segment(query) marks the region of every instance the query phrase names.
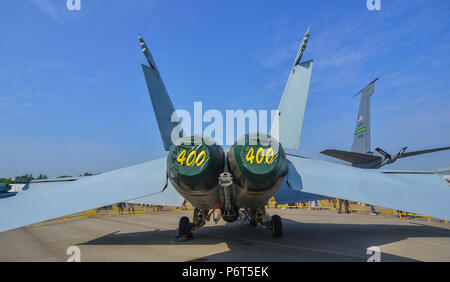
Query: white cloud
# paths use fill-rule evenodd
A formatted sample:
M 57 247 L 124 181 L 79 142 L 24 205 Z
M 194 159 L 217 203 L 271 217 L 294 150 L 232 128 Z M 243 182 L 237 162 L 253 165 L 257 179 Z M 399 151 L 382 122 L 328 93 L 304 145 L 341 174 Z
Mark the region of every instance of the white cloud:
M 66 1 L 39 0 L 30 0 L 30 1 L 38 6 L 41 11 L 48 15 L 51 19 L 59 21 L 63 20 L 66 14 L 67 10 L 66 5 Z

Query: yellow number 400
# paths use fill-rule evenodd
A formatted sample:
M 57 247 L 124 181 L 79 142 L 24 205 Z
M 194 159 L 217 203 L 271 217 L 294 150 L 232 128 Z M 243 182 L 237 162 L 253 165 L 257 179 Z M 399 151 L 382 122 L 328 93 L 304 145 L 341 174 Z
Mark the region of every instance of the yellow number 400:
M 267 149 L 266 151 L 261 147 L 258 149 L 255 157 L 254 148 L 255 147 L 251 147 L 246 156 L 246 161 L 252 164 L 255 159 L 256 163 L 260 164 L 262 163 L 264 159 L 267 164 L 271 164 L 273 161 L 274 157 L 274 153 L 272 148 Z
M 197 151 L 194 151 L 196 150 L 190 152 L 186 158 L 187 150 L 185 149 L 178 154 L 177 158 L 177 162 L 182 166 L 185 164 L 187 166 L 191 166 L 195 163 L 196 166 L 200 166 L 204 163 L 206 158 L 206 154 L 204 150 L 202 151 L 197 155 Z

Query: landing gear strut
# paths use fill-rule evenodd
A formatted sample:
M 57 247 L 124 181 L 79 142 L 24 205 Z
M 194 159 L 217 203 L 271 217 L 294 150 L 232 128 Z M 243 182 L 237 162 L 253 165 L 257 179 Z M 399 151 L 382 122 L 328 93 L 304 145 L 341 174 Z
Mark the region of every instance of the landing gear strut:
M 206 209 L 200 209 L 196 208 L 194 211 L 193 219 L 193 223 L 190 222 L 188 217 L 185 216 L 180 218 L 179 225 L 179 237 L 184 236 L 189 235 L 187 236 L 192 237 L 192 231 L 196 230 L 204 226 L 209 219 L 208 210 Z
M 235 222 L 239 217 L 244 225 L 261 226 L 271 230 L 273 237 L 278 238 L 282 236 L 282 222 L 279 215 L 274 215 L 271 217 L 267 216 L 265 208 L 263 206 L 262 208 L 241 210 L 237 209 L 226 210 L 222 209 L 220 215 L 216 219 L 213 215 L 213 218 L 216 223 L 221 218 L 228 222 Z M 179 225 L 179 237 L 185 237 L 185 239 L 192 238 L 192 232 L 204 226 L 209 219 L 212 213 L 208 214 L 209 210 L 196 208 L 194 212 L 192 224 L 186 216 L 180 218 Z
M 282 236 L 282 223 L 280 215 L 274 215 L 271 217 L 268 216 L 264 207 L 254 209 L 247 209 L 240 211 L 240 217 L 243 225 L 257 226 L 261 226 L 271 230 L 273 237 L 277 238 Z

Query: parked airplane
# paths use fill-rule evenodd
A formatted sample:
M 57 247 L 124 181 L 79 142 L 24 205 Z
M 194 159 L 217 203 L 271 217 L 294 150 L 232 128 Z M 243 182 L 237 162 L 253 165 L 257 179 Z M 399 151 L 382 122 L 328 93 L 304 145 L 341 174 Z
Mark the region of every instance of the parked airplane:
M 10 189 L 6 183 L 0 182 L 0 199 L 8 198 L 9 197 L 14 196 L 18 193 L 14 192 L 10 192 Z
M 330 162 L 297 156 L 285 152 L 285 149 L 298 149 L 311 74 L 313 61 L 300 62 L 309 36 L 309 30 L 305 35 L 291 70 L 279 107 L 279 138 L 257 133 L 244 135 L 235 142 L 227 152 L 208 136 L 182 136 L 172 145 L 171 133 L 173 128 L 180 124 L 170 122 L 174 109 L 155 62 L 141 36 L 139 40 L 148 64 L 142 66 L 164 146 L 168 153 L 167 157 L 65 183 L 35 183 L 39 187 L 0 202 L 0 214 L 9 214 L 0 218 L 0 231 L 7 230 L 82 211 L 131 200 L 154 205 L 180 206 L 186 198 L 195 208 L 192 223 L 186 216 L 179 219 L 179 235 L 187 235 L 205 225 L 216 209 L 224 221 L 231 222 L 240 218 L 249 224 L 267 227 L 275 238 L 282 235 L 282 220 L 277 214 L 269 217 L 265 209 L 266 201 L 273 196 L 279 204 L 330 198 L 340 198 L 423 214 L 444 219 L 450 219 L 450 190 L 447 183 L 436 174 L 425 174 L 405 173 L 387 174 L 374 170 L 364 170 Z
M 446 150 L 450 150 L 450 147 L 445 147 L 409 152 L 405 152 L 408 147 L 403 147 L 396 155 L 392 156 L 377 146 L 376 150 L 381 156 L 375 155 L 371 149 L 370 104 L 370 96 L 374 95 L 375 89 L 374 83 L 380 78 L 377 78 L 370 83 L 352 97 L 354 97 L 361 93 L 361 98 L 360 103 L 352 147 L 350 152 L 341 150 L 331 149 L 324 150 L 320 153 L 351 163 L 355 167 L 375 169 L 394 162 L 398 159 L 423 154 Z

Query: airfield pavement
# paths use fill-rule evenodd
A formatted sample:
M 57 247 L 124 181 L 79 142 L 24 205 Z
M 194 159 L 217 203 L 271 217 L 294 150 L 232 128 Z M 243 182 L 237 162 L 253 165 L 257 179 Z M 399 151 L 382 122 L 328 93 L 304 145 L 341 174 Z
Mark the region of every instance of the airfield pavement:
M 224 224 L 222 219 L 217 226 L 212 222 L 194 233 L 194 238 L 187 242 L 175 242 L 179 217 L 185 215 L 192 217 L 192 212 L 183 211 L 167 212 L 156 212 L 149 215 L 127 215 L 121 216 L 97 215 L 84 219 L 74 219 L 69 222 L 53 222 L 42 226 L 38 224 L 31 226 L 0 233 L 0 261 L 65 261 L 70 257 L 66 253 L 69 246 L 77 246 L 81 252 L 81 261 L 365 261 L 369 258 L 366 249 L 376 245 L 381 251 L 381 261 L 450 261 L 450 225 L 418 219 L 400 219 L 383 215 L 338 214 L 334 211 L 324 211 L 268 209 L 269 214 L 279 214 L 283 221 L 283 238 L 272 238 L 269 230 L 252 228 L 242 229 L 238 223 Z

